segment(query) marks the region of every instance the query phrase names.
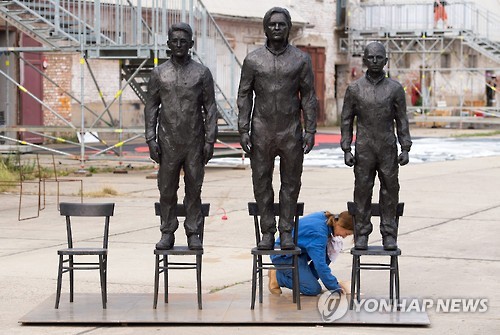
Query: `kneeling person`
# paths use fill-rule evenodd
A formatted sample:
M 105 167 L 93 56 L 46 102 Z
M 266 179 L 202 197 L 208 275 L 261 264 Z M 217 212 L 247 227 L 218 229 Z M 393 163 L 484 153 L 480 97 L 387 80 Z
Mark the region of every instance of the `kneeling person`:
M 337 216 L 327 211 L 313 213 L 303 217 L 299 221 L 298 246 L 303 250 L 298 259 L 299 271 L 299 281 L 300 293 L 307 295 L 316 295 L 320 294 L 322 289 L 319 280 L 323 283 L 328 290 L 335 291 L 342 291 L 342 288 L 337 279 L 332 273 L 329 265 L 336 257 L 341 250 L 341 246 L 339 247 L 343 238 L 353 234 L 353 218 L 346 210 Z M 269 270 L 269 288 L 272 294 L 281 294 L 281 287 L 293 288 L 293 278 L 291 269 L 284 270 Z M 271 259 L 274 265 L 285 264 L 292 264 L 292 255 L 272 255 Z

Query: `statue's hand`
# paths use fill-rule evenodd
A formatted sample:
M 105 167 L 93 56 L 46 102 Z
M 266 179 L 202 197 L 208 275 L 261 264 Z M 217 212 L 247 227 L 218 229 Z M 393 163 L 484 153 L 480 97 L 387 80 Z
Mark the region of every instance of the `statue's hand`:
M 409 160 L 409 156 L 408 151 L 404 150 L 403 150 L 399 156 L 398 159 L 399 164 L 402 166 L 408 164 Z
M 311 133 L 306 132 L 304 135 L 303 142 L 303 146 L 304 154 L 308 154 L 312 149 L 314 147 L 315 141 L 315 135 Z
M 355 163 L 355 159 L 353 155 L 350 151 L 348 151 L 344 153 L 344 160 L 346 165 L 350 167 L 354 166 L 356 162 Z
M 204 154 L 204 161 L 205 165 L 207 164 L 209 160 L 213 157 L 214 149 L 214 144 L 212 143 L 208 143 L 206 142 L 204 146 L 203 152 Z
M 151 141 L 147 142 L 148 146 L 149 146 L 150 158 L 154 161 L 159 164 L 160 163 L 160 159 L 161 151 L 159 144 L 154 140 L 149 140 Z
M 250 139 L 250 135 L 247 133 L 242 133 L 240 136 L 240 144 L 243 150 L 248 154 L 252 153 L 251 152 L 252 144 Z

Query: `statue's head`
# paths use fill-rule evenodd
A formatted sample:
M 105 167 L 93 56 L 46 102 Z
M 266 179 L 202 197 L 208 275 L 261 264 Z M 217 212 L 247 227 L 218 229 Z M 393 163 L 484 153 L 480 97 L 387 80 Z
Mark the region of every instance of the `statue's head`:
M 182 23 L 176 23 L 171 26 L 168 31 L 168 40 L 167 44 L 172 52 L 172 57 L 178 57 L 183 58 L 188 55 L 189 51 L 194 45 L 193 37 L 193 33 L 191 27 L 186 23 L 180 22 Z
M 291 17 L 287 9 L 280 7 L 273 7 L 264 15 L 263 24 L 264 30 L 266 37 L 270 40 L 287 42 L 290 31 L 292 27 Z
M 386 55 L 386 50 L 383 44 L 378 42 L 371 42 L 365 47 L 364 51 L 363 62 L 368 69 L 368 72 L 374 73 L 378 73 L 382 72 L 384 67 L 387 63 L 388 59 Z

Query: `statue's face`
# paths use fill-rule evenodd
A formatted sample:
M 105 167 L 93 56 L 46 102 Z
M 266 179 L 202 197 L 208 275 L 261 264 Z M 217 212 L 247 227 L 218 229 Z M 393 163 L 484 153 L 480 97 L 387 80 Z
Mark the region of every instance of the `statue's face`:
M 381 45 L 375 44 L 373 45 L 369 45 L 365 50 L 363 61 L 369 72 L 375 73 L 379 73 L 383 71 L 383 69 L 386 64 L 388 60 L 386 57 L 386 53 L 384 47 Z
M 281 13 L 273 13 L 270 18 L 265 28 L 265 33 L 269 40 L 280 42 L 284 41 L 288 38 L 289 32 L 289 28 L 286 19 L 285 15 Z
M 193 46 L 194 42 L 190 38 L 189 34 L 186 32 L 181 30 L 177 30 L 172 32 L 167 43 L 172 52 L 173 57 L 183 58 L 187 56 L 190 48 Z

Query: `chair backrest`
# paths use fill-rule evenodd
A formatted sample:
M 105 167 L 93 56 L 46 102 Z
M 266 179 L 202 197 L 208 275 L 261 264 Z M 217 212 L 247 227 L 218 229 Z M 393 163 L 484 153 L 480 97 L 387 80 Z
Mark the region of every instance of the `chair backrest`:
M 349 213 L 353 216 L 354 224 L 356 223 L 357 205 L 353 202 L 348 202 L 347 205 Z M 396 220 L 396 225 L 399 226 L 399 216 L 403 216 L 404 208 L 404 203 L 398 203 L 396 209 L 396 215 L 395 222 Z M 372 203 L 371 208 L 371 215 L 374 216 L 379 217 L 381 213 L 380 206 L 378 203 Z M 356 230 L 354 232 L 356 235 Z
M 371 215 L 374 216 L 380 216 L 380 205 L 377 203 L 372 203 L 371 208 Z M 403 216 L 404 208 L 404 203 L 398 203 L 396 209 L 396 219 L 397 221 L 400 216 Z M 349 213 L 354 216 L 356 216 L 355 215 L 357 211 L 357 207 L 355 203 L 353 202 L 348 202 L 347 204 Z
M 259 219 L 261 213 L 256 202 L 248 202 L 248 209 L 249 215 L 254 217 L 255 234 L 256 242 L 257 246 L 261 240 L 261 237 Z M 297 245 L 298 237 L 298 227 L 299 217 L 303 216 L 304 210 L 304 203 L 300 202 L 297 205 L 296 210 L 294 214 L 294 234 L 293 236 L 294 244 Z M 273 208 L 274 216 L 279 218 L 280 212 L 280 207 L 279 203 L 274 203 Z
M 201 242 L 203 243 L 204 231 L 205 217 L 209 216 L 210 207 L 210 203 L 204 203 L 200 206 L 202 206 L 201 210 L 202 214 L 202 221 L 200 229 L 200 231 L 198 234 Z M 177 217 L 186 217 L 186 208 L 184 204 L 178 204 L 177 203 L 175 212 Z M 155 202 L 155 215 L 157 216 L 161 216 L 161 206 L 159 202 Z
M 68 248 L 73 248 L 73 238 L 71 221 L 71 217 L 103 217 L 104 219 L 103 248 L 107 249 L 108 247 L 109 226 L 110 218 L 114 213 L 114 203 L 105 203 L 99 204 L 95 203 L 89 204 L 91 203 L 67 203 L 63 202 L 59 204 L 61 215 L 66 217 L 67 238 L 68 242 Z

